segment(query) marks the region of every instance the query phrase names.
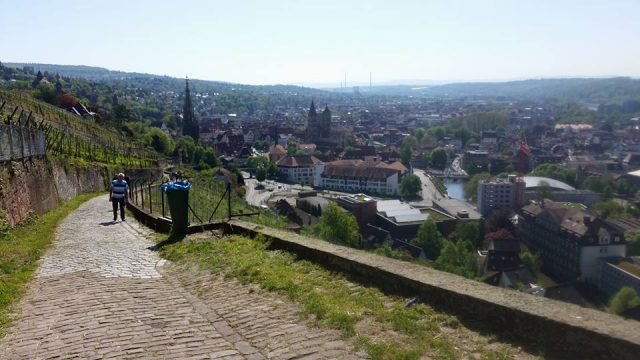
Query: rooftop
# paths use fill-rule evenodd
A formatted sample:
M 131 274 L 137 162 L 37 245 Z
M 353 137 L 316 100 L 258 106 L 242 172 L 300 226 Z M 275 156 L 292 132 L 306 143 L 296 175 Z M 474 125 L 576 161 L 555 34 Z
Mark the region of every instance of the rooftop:
M 339 198 L 344 201 L 352 203 L 365 203 L 372 202 L 376 201 L 376 200 L 365 194 L 359 193 L 360 194 L 356 194 L 341 196 Z
M 640 277 L 640 264 L 635 263 L 626 259 L 621 259 L 613 261 L 609 262 L 611 263 L 625 271 L 637 277 Z
M 420 210 L 398 200 L 386 200 L 377 202 L 377 208 L 379 215 L 393 220 L 398 223 L 406 223 L 423 222 L 429 218 L 429 213 L 422 213 Z
M 576 190 L 575 188 L 563 182 L 553 179 L 545 177 L 529 176 L 525 176 L 521 178 L 525 181 L 527 189 L 531 188 L 535 188 L 544 186 L 545 184 L 552 188 L 556 189 L 565 190 L 569 191 Z

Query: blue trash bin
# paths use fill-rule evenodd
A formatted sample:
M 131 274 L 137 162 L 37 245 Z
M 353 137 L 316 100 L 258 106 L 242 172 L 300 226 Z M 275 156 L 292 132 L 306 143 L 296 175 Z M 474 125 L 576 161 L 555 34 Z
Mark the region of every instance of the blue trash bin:
M 189 191 L 191 184 L 186 181 L 176 181 L 163 184 L 161 185 L 162 191 L 166 193 L 170 212 L 172 221 L 172 231 L 176 233 L 186 233 L 187 228 L 189 225 Z

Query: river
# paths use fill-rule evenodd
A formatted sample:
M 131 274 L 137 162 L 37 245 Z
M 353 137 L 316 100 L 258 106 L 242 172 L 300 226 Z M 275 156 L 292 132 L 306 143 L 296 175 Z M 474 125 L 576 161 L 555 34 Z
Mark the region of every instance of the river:
M 447 189 L 448 193 L 450 197 L 456 199 L 466 201 L 464 197 L 464 188 L 465 180 L 458 180 L 454 181 L 453 179 L 444 179 L 443 182 Z

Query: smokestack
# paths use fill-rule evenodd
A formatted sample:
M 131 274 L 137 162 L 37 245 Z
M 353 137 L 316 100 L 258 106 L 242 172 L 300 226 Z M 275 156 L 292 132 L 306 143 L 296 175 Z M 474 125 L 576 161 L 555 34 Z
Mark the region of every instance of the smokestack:
M 372 87 L 372 72 L 370 72 L 370 91 Z
M 344 78 L 344 80 L 345 90 L 347 86 L 347 75 L 345 71 Z

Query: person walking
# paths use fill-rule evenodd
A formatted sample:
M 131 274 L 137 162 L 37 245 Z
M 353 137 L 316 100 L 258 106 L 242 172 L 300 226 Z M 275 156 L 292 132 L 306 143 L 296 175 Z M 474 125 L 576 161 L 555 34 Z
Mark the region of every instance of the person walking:
M 109 201 L 112 202 L 113 210 L 113 221 L 117 221 L 118 206 L 120 209 L 120 216 L 122 221 L 125 221 L 125 204 L 128 199 L 128 184 L 123 173 L 116 174 L 116 178 L 112 181 L 110 190 Z

